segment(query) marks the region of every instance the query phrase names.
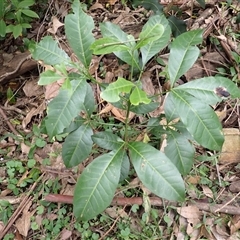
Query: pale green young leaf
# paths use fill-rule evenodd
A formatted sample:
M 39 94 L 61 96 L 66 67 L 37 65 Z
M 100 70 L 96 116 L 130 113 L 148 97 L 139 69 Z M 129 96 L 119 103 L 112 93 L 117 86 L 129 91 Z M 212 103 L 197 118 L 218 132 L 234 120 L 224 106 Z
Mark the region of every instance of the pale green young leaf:
M 115 41 L 125 42 L 127 47 L 128 46 L 130 50 L 126 51 L 115 51 L 113 52 L 118 58 L 132 66 L 138 69 L 140 69 L 139 64 L 139 60 L 138 51 L 134 50 L 136 46 L 136 44 L 135 40 L 133 36 L 127 34 L 123 31 L 121 29 L 118 25 L 108 22 L 104 22 L 106 23 L 100 23 L 100 27 L 103 37 L 107 37 L 113 39 L 117 40 Z
M 102 38 L 97 40 L 91 45 L 91 49 L 92 49 L 94 54 L 98 55 L 99 54 L 106 54 L 111 53 L 115 51 L 125 51 L 129 50 L 129 47 L 122 42 L 118 41 L 118 40 L 106 37 L 107 38 Z
M 79 59 L 86 68 L 88 68 L 90 64 L 92 57 L 92 51 L 90 48 L 91 45 L 94 41 L 94 37 L 92 32 L 94 28 L 94 23 L 92 17 L 85 13 L 82 9 L 78 0 L 75 0 L 72 6 L 74 13 L 72 14 L 68 14 L 65 18 L 65 30 L 66 34 L 69 44 Z
M 148 25 L 143 29 L 139 36 L 140 40 L 137 42 L 136 49 L 140 48 L 146 45 L 151 42 L 153 42 L 161 38 L 162 34 L 163 36 L 164 29 L 163 25 L 162 25 L 158 23 L 157 24 L 152 26 Z
M 109 102 L 116 102 L 120 100 L 119 94 L 122 93 L 129 93 L 131 90 L 135 85 L 131 82 L 123 78 L 119 77 L 116 82 L 111 83 L 101 94 L 100 97 Z
M 184 91 L 189 93 L 200 100 L 205 102 L 210 105 L 213 105 L 217 103 L 222 101 L 222 98 L 216 94 L 217 90 L 217 88 L 225 88 L 225 92 L 230 94 L 231 98 L 240 98 L 240 89 L 230 80 L 224 77 L 214 77 L 210 76 L 212 77 L 207 77 L 191 81 L 187 83 L 174 88 L 177 92 L 179 90 Z
M 221 150 L 224 139 L 221 129 L 222 127 L 217 116 L 211 107 L 202 101 L 189 94 L 184 91 L 176 91 L 173 89 L 168 95 L 165 101 L 164 109 L 167 119 L 169 120 L 173 117 L 173 113 L 179 117 L 186 128 L 191 134 L 198 143 L 207 148 L 213 150 Z
M 200 50 L 194 45 L 202 43 L 202 36 L 203 30 L 199 29 L 197 30 L 189 31 L 182 34 L 175 39 L 171 45 L 170 54 L 168 65 L 168 71 L 172 87 L 176 81 L 188 70 L 191 68 L 199 56 Z
M 92 139 L 94 142 L 95 143 L 102 148 L 109 150 L 113 150 L 117 149 L 123 144 L 123 140 L 121 138 L 114 134 L 110 132 L 105 131 L 103 132 L 99 132 L 93 135 L 92 138 Z
M 123 159 L 126 155 L 126 152 L 121 148 L 116 151 L 113 151 L 98 157 L 87 166 L 81 174 L 79 178 L 75 187 L 73 202 L 73 211 L 76 218 L 81 220 L 86 221 L 90 220 L 103 211 L 109 206 L 114 196 L 120 177 L 120 173 Z
M 151 101 L 147 96 L 146 92 L 145 92 L 138 87 L 136 86 L 132 92 L 130 96 L 130 100 L 131 104 L 135 105 L 139 105 L 140 103 L 149 104 Z
M 86 124 L 83 124 L 76 130 L 68 135 L 63 145 L 62 154 L 65 166 L 68 168 L 76 166 L 82 162 L 88 157 L 91 152 L 93 143 L 91 137 L 93 134 L 93 132 L 90 126 Z
M 147 22 L 144 26 L 142 30 L 143 32 L 148 26 L 152 27 L 158 24 L 160 24 L 164 29 L 164 33 L 158 40 L 151 42 L 150 42 L 146 45 L 140 48 L 140 50 L 142 58 L 142 68 L 144 67 L 147 62 L 161 50 L 166 46 L 170 39 L 171 31 L 168 21 L 164 15 L 165 14 L 159 14 L 157 15 L 151 16 Z
M 151 146 L 142 142 L 133 142 L 129 144 L 129 152 L 131 161 L 138 176 L 144 185 L 146 187 L 153 193 L 160 197 L 170 200 L 177 201 L 183 201 L 185 196 L 185 192 L 184 183 L 179 172 L 172 162 L 163 153 Z
M 45 64 L 50 65 L 55 65 L 63 63 L 68 64 L 71 62 L 71 61 L 68 55 L 63 50 L 58 47 L 57 42 L 52 39 L 53 38 L 49 36 L 45 36 L 40 42 L 36 44 L 35 49 L 32 51 L 32 55 L 35 60 L 42 60 Z
M 177 168 L 182 175 L 187 175 L 190 171 L 192 167 L 195 152 L 195 148 L 192 145 L 187 138 L 186 138 L 180 133 L 176 131 L 172 130 L 169 129 L 167 133 L 167 146 L 165 147 L 164 152 L 166 155 L 172 162 Z
M 40 74 L 40 77 L 38 83 L 40 85 L 47 85 L 57 81 L 61 79 L 63 76 L 59 74 L 54 71 L 50 70 L 48 70 Z

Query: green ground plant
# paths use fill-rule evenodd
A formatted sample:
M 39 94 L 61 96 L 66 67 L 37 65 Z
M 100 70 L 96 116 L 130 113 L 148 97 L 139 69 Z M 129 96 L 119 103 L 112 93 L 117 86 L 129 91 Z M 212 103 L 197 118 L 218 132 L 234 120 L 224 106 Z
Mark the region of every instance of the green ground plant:
M 81 63 L 73 62 L 69 57 L 50 36 L 45 37 L 31 50 L 33 58 L 52 66 L 56 70 L 47 70 L 40 75 L 39 85 L 47 85 L 64 78 L 65 80 L 57 96 L 49 103 L 46 117 L 44 123 L 49 138 L 53 139 L 60 134 L 68 134 L 63 143 L 62 155 L 66 167 L 75 167 L 90 156 L 94 148 L 94 154 L 99 148 L 99 155 L 85 169 L 79 178 L 75 187 L 73 207 L 74 214 L 78 219 L 86 221 L 93 218 L 107 208 L 112 200 L 119 183 L 126 179 L 132 166 L 141 181 L 150 191 L 158 196 L 169 200 L 184 201 L 185 197 L 185 190 L 183 178 L 192 168 L 195 150 L 193 142 L 211 150 L 220 151 L 224 140 L 219 120 L 211 106 L 228 97 L 235 98 L 240 97 L 240 92 L 236 85 L 228 79 L 223 77 L 208 77 L 195 80 L 179 86 L 175 86 L 176 81 L 192 66 L 199 56 L 200 51 L 197 45 L 202 43 L 202 30 L 196 30 L 183 33 L 171 42 L 171 29 L 167 20 L 164 15 L 160 13 L 150 17 L 137 39 L 121 30 L 119 26 L 109 22 L 100 23 L 100 29 L 103 37 L 95 41 L 92 31 L 95 26 L 92 18 L 84 12 L 78 0 L 72 3 L 73 13 L 67 15 L 65 19 L 65 31 L 69 44 Z M 171 87 L 165 97 L 164 112 L 161 116 L 152 118 L 147 114 L 158 107 L 157 96 L 149 96 L 142 90 L 141 77 L 147 63 L 164 48 L 169 45 L 170 51 L 169 59 L 165 71 Z M 120 62 L 128 63 L 130 73 L 128 79 L 120 77 L 114 82 L 107 84 L 99 82 L 89 72 L 90 65 L 93 55 L 100 55 L 114 53 Z M 89 81 L 93 84 L 98 84 L 101 88 L 101 98 L 119 108 L 126 110 L 126 119 L 124 124 L 115 122 L 114 128 L 111 132 L 104 127 L 108 123 L 96 122 L 99 116 L 96 110 L 96 105 L 93 91 Z M 130 112 L 147 117 L 147 121 L 144 125 L 132 123 L 129 117 Z M 163 134 L 167 136 L 167 144 L 163 154 L 151 139 L 161 141 Z M 138 142 L 135 136 L 139 135 L 144 129 L 149 139 Z M 73 68 L 78 70 L 70 73 L 66 70 Z M 162 124 L 162 119 L 166 119 L 166 124 Z
M 6 0 L 1 0 L 0 3 L 0 37 L 4 37 L 8 33 L 12 33 L 14 37 L 15 38 L 16 38 L 22 35 L 23 33 L 27 28 L 31 28 L 30 22 L 31 22 L 33 18 L 39 18 L 38 14 L 30 9 L 30 5 L 31 6 L 35 4 L 35 0 L 10 0 L 12 1 Z

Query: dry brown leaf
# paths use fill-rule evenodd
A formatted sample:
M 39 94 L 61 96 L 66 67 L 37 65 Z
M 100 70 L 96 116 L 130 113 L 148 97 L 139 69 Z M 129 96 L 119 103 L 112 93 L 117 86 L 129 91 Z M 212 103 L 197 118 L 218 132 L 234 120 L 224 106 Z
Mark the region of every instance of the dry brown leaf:
M 193 219 L 200 219 L 202 215 L 202 212 L 200 211 L 199 210 L 196 206 L 184 206 L 186 207 L 181 207 L 177 208 L 177 212 L 182 216 L 185 217 L 190 223 L 192 220 Z
M 60 22 L 56 16 L 53 16 L 52 19 L 52 27 L 47 30 L 49 32 L 55 35 L 59 27 L 63 26 L 64 24 Z
M 60 236 L 60 240 L 65 240 L 69 239 L 72 235 L 72 231 L 70 231 L 64 228 L 61 232 Z
M 232 235 L 240 229 L 240 217 L 239 215 L 235 215 L 234 217 L 233 215 L 232 221 L 230 223 L 230 234 Z
M 35 210 L 34 210 L 31 212 L 28 211 L 32 204 L 32 201 L 30 201 L 25 207 L 22 214 L 20 218 L 18 218 L 15 224 L 15 225 L 19 232 L 22 236 L 27 237 L 28 235 L 29 227 L 30 229 L 31 218 L 34 214 L 37 211 Z
M 129 217 L 128 216 L 128 214 L 122 209 L 116 206 L 112 206 L 114 207 L 107 208 L 105 211 L 110 217 L 115 219 L 120 216 L 120 217 L 125 218 Z
M 27 81 L 23 88 L 23 90 L 26 96 L 29 97 L 34 97 L 42 95 L 44 93 L 43 88 L 42 86 L 38 85 L 37 81 L 33 79 L 34 80 L 31 80 Z
M 28 155 L 28 154 L 30 150 L 30 146 L 28 146 L 23 142 L 21 142 L 21 152 L 26 155 Z
M 143 72 L 141 79 L 142 85 L 142 89 L 148 94 L 146 95 L 153 96 L 155 93 L 155 89 L 152 82 L 151 76 L 151 72 L 147 71 Z
M 31 121 L 32 117 L 38 115 L 38 114 L 43 115 L 43 113 L 46 108 L 44 101 L 43 103 L 38 106 L 38 108 L 32 108 L 30 111 L 23 120 L 22 123 L 23 128 L 26 130 L 27 126 Z
M 202 189 L 203 189 L 203 193 L 208 197 L 213 199 L 213 193 L 211 189 L 207 186 L 203 185 L 201 185 Z
M 221 155 L 220 153 L 219 161 L 221 164 L 239 163 L 240 161 L 240 133 L 238 129 L 230 128 L 224 128 L 223 131 L 225 137 L 225 141 L 223 145 Z

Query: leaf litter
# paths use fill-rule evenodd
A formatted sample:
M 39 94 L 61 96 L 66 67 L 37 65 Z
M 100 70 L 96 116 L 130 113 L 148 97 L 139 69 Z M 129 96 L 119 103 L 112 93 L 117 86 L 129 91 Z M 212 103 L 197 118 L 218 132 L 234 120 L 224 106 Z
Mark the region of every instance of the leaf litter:
M 163 233 L 161 239 L 185 239 L 186 234 L 191 239 L 225 239 L 232 240 L 240 238 L 239 201 L 238 192 L 239 178 L 239 131 L 239 103 L 232 107 L 232 102 L 223 106 L 216 106 L 216 113 L 220 107 L 224 112 L 219 115 L 224 127 L 224 133 L 226 140 L 218 162 L 211 164 L 215 159 L 200 149 L 197 157 L 196 166 L 191 172 L 186 181 L 189 200 L 180 206 L 160 199 L 155 199 L 150 193 L 150 202 L 153 208 L 157 209 L 160 218 L 159 227 Z M 36 83 L 39 77 L 33 72 L 28 72 L 35 67 L 36 63 L 32 64 L 30 69 L 26 64 L 20 66 L 15 63 L 10 64 L 13 57 L 3 59 L 3 66 L 11 66 L 0 72 L 1 93 L 5 93 L 12 82 L 16 83 L 15 88 L 20 93 L 15 104 L 10 105 L 6 99 L 1 99 L 0 133 L 2 137 L 0 143 L 2 160 L 0 169 L 3 173 L 2 178 L 7 179 L 6 168 L 4 164 L 9 157 L 26 161 L 26 157 L 31 150 L 28 146 L 21 143 L 19 152 L 19 141 L 7 134 L 22 131 L 27 134 L 31 132 L 33 124 L 40 125 L 47 106 L 46 100 L 51 100 L 55 96 L 61 84 L 57 83 L 44 91 Z M 231 55 L 231 50 L 239 54 L 239 43 L 232 34 L 220 34 L 220 29 L 228 27 L 237 33 L 236 25 L 231 21 L 231 13 L 227 7 L 215 7 L 217 1 L 207 1 L 207 6 L 204 11 L 195 1 L 191 6 L 191 1 L 162 1 L 163 6 L 167 6 L 165 10 L 170 12 L 175 6 L 183 11 L 182 18 L 188 21 L 188 29 L 204 28 L 204 47 L 201 51 L 202 56 L 185 75 L 180 84 L 184 84 L 192 79 L 215 75 L 219 70 L 227 67 L 229 63 L 233 65 L 239 80 L 239 69 Z M 70 170 L 66 169 L 61 158 L 58 153 L 61 152 L 61 141 L 53 143 L 49 143 L 34 153 L 33 157 L 37 160 L 41 173 L 39 177 L 43 183 L 58 178 L 60 186 L 59 193 L 63 195 L 71 195 L 78 175 L 91 160 L 89 159 L 78 168 Z M 150 14 L 142 8 L 132 9 L 116 1 L 100 0 L 90 6 L 89 13 L 97 23 L 106 20 L 116 23 L 126 32 L 137 37 Z M 2 233 L 13 232 L 16 228 L 18 234 L 33 240 L 30 224 L 31 217 L 35 216 L 40 227 L 45 216 L 52 219 L 58 218 L 56 209 L 41 216 L 36 215 L 36 207 L 40 203 L 23 195 L 20 206 L 14 205 L 15 211 L 6 226 L 0 221 Z M 101 81 L 110 83 L 118 77 L 128 77 L 129 71 L 120 66 L 113 55 L 109 54 L 92 62 L 92 74 Z M 131 226 L 140 232 L 144 229 L 138 224 L 142 216 L 143 209 L 136 214 L 120 205 L 127 205 L 142 204 L 142 198 L 138 196 L 128 199 L 124 193 L 122 197 L 123 203 L 120 203 L 121 198 L 115 198 L 111 207 L 104 212 L 118 222 L 127 217 L 135 224 Z M 57 38 L 64 36 L 62 29 L 62 20 L 69 10 L 69 6 L 66 1 L 56 1 L 54 6 L 61 17 L 52 16 L 51 28 L 47 26 L 46 22 L 42 22 L 43 29 L 39 25 L 30 36 L 39 39 L 48 32 Z M 161 76 L 162 65 L 155 61 L 151 61 L 142 75 L 142 82 L 144 90 L 150 95 L 162 92 L 165 83 Z M 102 118 L 114 117 L 117 121 L 124 121 L 124 112 L 116 107 L 104 104 L 99 97 L 100 93 L 98 88 L 95 97 L 98 101 L 99 113 Z M 75 229 L 70 230 L 63 228 L 60 234 L 60 239 L 76 239 L 80 236 Z M 95 226 L 97 232 L 102 232 L 102 237 L 106 232 L 112 237 L 117 229 L 115 222 L 109 232 L 99 225 Z M 11 191 L 5 191 L 7 186 L 4 182 L 1 187 L 0 199 L 11 195 Z M 151 115 L 156 116 L 162 113 L 163 99 L 159 98 L 159 109 Z M 221 51 L 215 43 L 205 43 L 215 36 L 221 44 Z M 159 58 L 167 63 L 168 53 L 159 53 Z M 22 74 L 25 78 L 30 75 L 32 80 L 28 80 L 22 87 Z M 193 15 L 193 10 L 198 12 L 195 20 L 188 17 Z M 100 38 L 99 29 L 95 29 L 95 37 Z M 44 186 L 39 191 L 39 200 L 44 192 Z M 69 49 L 68 44 L 63 40 L 60 44 Z M 48 165 L 43 166 L 43 161 L 49 159 Z M 34 143 L 34 136 L 29 136 L 30 142 Z M 33 192 L 36 186 L 32 186 L 28 189 Z M 13 76 L 14 80 L 8 80 L 7 76 Z M 9 44 L 4 43 L 5 51 Z M 233 0 L 233 5 L 237 7 L 237 3 Z M 138 118 L 133 114 L 132 119 Z M 73 53 L 69 50 L 69 57 Z M 137 188 L 133 184 L 132 189 Z

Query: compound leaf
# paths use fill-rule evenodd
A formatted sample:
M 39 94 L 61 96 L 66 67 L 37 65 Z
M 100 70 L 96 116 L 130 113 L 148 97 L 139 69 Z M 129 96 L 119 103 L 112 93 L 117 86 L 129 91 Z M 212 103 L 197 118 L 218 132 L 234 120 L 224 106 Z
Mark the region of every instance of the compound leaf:
M 173 163 L 177 168 L 182 175 L 184 175 L 188 174 L 192 167 L 195 150 L 195 148 L 190 143 L 187 138 L 185 138 L 182 134 L 175 131 L 169 129 L 167 135 L 167 145 L 164 149 L 164 151 L 166 155 Z
M 61 89 L 57 97 L 56 97 L 49 103 L 48 108 L 48 115 L 45 122 L 47 131 L 50 138 L 54 136 L 63 132 L 64 128 L 68 127 L 73 119 L 81 112 L 79 111 L 84 111 L 84 104 L 83 104 L 85 100 L 86 92 L 88 92 L 88 88 L 91 88 L 88 83 L 86 83 L 85 79 L 79 79 L 77 80 L 73 80 L 70 82 L 72 89 Z
M 129 144 L 129 150 L 130 158 L 134 167 L 139 178 L 146 187 L 152 192 L 158 196 L 165 198 L 169 200 L 178 201 L 184 201 L 185 192 L 184 183 L 179 172 L 172 162 L 161 152 L 149 145 L 142 142 L 133 142 Z
M 117 149 L 123 144 L 123 140 L 121 138 L 114 134 L 110 132 L 104 131 L 106 132 L 101 132 L 97 133 L 92 136 L 92 139 L 94 142 L 95 143 L 102 148 L 109 150 L 113 150 Z
M 150 17 L 150 18 L 144 26 L 142 30 L 143 31 L 145 31 L 145 28 L 152 27 L 159 24 L 164 27 L 163 28 L 164 34 L 158 40 L 150 42 L 146 45 L 140 48 L 141 53 L 142 57 L 142 66 L 144 67 L 145 65 L 148 61 L 150 59 L 162 49 L 166 46 L 170 38 L 171 30 L 169 26 L 168 22 L 163 13 L 162 15 L 157 15 Z
M 67 54 L 63 50 L 58 47 L 57 42 L 52 39 L 53 38 L 49 36 L 45 36 L 39 43 L 38 42 L 32 52 L 32 55 L 35 60 L 42 60 L 45 64 L 50 65 L 55 65 L 63 63 L 67 64 L 71 61 Z
M 179 116 L 182 122 L 197 142 L 203 146 L 212 150 L 221 150 L 224 139 L 221 129 L 222 127 L 217 116 L 211 107 L 202 101 L 200 101 L 196 98 L 189 94 L 185 92 L 180 90 L 176 91 L 173 89 L 168 95 L 165 102 L 164 108 L 167 119 L 171 121 L 173 114 Z
M 93 142 L 92 141 L 91 137 L 93 134 L 93 132 L 90 126 L 86 124 L 87 125 L 83 124 L 76 130 L 68 135 L 63 145 L 62 154 L 65 166 L 69 168 L 72 167 L 76 166 L 86 159 L 89 155 L 92 149 Z
M 94 217 L 106 209 L 110 204 L 113 198 L 116 189 L 119 182 L 122 163 L 123 158 L 126 156 L 126 152 L 121 148 L 116 151 L 113 151 L 98 157 L 88 165 L 80 176 L 77 183 L 75 187 L 73 203 L 73 210 L 76 217 L 81 220 L 86 221 Z
M 81 7 L 79 1 L 75 0 L 72 6 L 74 13 L 72 14 L 68 14 L 65 18 L 65 30 L 66 34 L 69 44 L 79 59 L 86 68 L 90 65 L 91 60 L 92 56 L 92 51 L 90 48 L 91 45 L 94 41 L 95 40 L 92 32 L 94 28 L 94 23 L 92 17 L 91 17 L 84 12 Z
M 217 92 L 218 89 L 221 89 L 225 91 L 225 94 L 227 94 L 231 95 L 231 98 L 240 98 L 240 91 L 238 87 L 233 82 L 226 78 L 222 77 L 207 77 L 195 80 L 194 80 L 182 85 L 180 85 L 174 89 L 177 91 L 179 90 L 184 91 L 189 93 L 200 100 L 205 102 L 210 105 L 213 105 L 217 103 L 222 101 L 221 98 Z
M 192 67 L 194 63 L 197 59 L 199 55 L 200 51 L 195 45 L 201 43 L 202 41 L 202 34 L 203 30 L 199 29 L 200 30 L 195 30 L 186 32 L 177 37 L 173 42 L 171 46 L 170 53 L 170 55 L 168 65 L 168 71 L 171 83 L 172 87 L 176 81 L 177 80 L 188 70 Z
M 122 93 L 129 93 L 134 85 L 133 83 L 123 78 L 119 77 L 116 82 L 111 83 L 101 94 L 101 98 L 109 102 L 118 102 L 120 99 L 119 94 Z

